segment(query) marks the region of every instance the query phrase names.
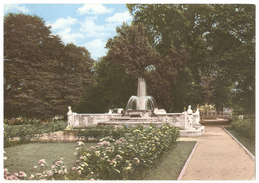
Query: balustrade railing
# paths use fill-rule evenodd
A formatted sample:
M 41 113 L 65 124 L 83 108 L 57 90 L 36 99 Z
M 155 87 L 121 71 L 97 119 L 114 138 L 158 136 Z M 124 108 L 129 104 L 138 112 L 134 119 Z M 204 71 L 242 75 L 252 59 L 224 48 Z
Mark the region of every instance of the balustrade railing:
M 210 117 L 230 117 L 231 119 L 231 113 L 226 113 L 222 111 L 210 110 L 200 110 L 199 113 L 200 111 L 200 116 L 203 117 L 209 116 Z

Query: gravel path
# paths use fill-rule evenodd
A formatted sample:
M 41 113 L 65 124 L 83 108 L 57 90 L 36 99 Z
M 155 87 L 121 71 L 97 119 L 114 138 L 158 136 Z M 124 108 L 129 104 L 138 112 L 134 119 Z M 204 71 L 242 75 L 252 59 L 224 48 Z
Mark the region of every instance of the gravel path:
M 255 161 L 250 158 L 243 149 L 239 146 L 237 142 L 232 139 L 220 126 L 211 126 L 209 125 L 205 127 L 205 132 L 203 136 L 191 138 L 186 138 L 182 137 L 177 140 L 193 140 L 198 141 L 197 147 L 191 159 L 188 164 L 185 172 L 181 180 L 250 180 L 254 179 L 255 175 Z

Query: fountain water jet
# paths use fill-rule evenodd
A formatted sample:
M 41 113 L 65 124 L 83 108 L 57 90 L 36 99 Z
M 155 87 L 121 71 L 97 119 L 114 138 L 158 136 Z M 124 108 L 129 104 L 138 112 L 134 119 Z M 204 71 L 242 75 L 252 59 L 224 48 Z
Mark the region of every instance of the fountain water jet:
M 152 96 L 145 96 L 147 95 L 146 90 L 146 83 L 144 79 L 142 78 L 138 78 L 138 83 L 137 96 L 131 96 L 125 108 L 125 110 L 153 110 L 158 107 L 157 106 L 155 100 Z

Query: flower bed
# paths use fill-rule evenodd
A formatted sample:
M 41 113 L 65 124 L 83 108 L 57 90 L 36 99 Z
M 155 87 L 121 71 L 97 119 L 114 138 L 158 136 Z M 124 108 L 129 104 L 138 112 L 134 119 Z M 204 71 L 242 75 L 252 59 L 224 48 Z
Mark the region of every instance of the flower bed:
M 56 132 L 54 131 L 59 131 L 63 130 L 66 126 L 67 125 L 66 122 L 62 121 L 58 121 L 56 122 L 45 123 L 39 124 L 33 124 L 35 125 L 30 124 L 16 125 L 10 125 L 4 124 L 4 146 L 6 147 L 18 144 L 30 143 L 30 142 L 39 140 L 42 134 L 47 133 Z M 14 141 L 15 138 L 15 143 Z
M 172 127 L 168 124 L 164 124 L 161 128 L 157 128 L 153 123 L 149 127 L 145 128 L 142 126 L 138 126 L 133 128 L 129 128 L 130 133 L 125 133 L 124 136 L 116 140 L 111 135 L 100 140 L 101 142 L 97 145 L 90 148 L 83 148 L 79 146 L 77 149 L 78 162 L 78 166 L 72 170 L 78 174 L 78 179 L 90 179 L 113 180 L 128 180 L 141 179 L 158 161 L 161 157 L 176 141 L 179 136 L 178 128 Z
M 30 176 L 31 179 L 66 180 L 89 180 L 93 179 L 106 180 L 131 180 L 142 179 L 149 170 L 163 157 L 162 155 L 168 151 L 176 141 L 179 136 L 179 131 L 177 128 L 173 127 L 168 124 L 164 124 L 162 127 L 158 128 L 153 124 L 144 129 L 142 125 L 137 127 L 120 129 L 120 136 L 118 132 L 114 133 L 121 137 L 116 139 L 112 136 L 107 136 L 101 139 L 97 145 L 87 148 L 84 146 L 82 141 L 78 142 L 75 154 L 77 158 L 75 166 L 70 170 L 68 171 L 61 159 L 58 163 L 56 162 L 52 165 L 50 170 L 45 170 L 41 173 L 39 173 Z M 15 178 L 20 179 L 25 177 L 18 177 L 21 175 L 15 173 L 11 175 L 6 168 L 4 172 L 6 179 Z M 41 159 L 39 165 L 45 165 Z M 127 133 L 122 134 L 126 129 Z

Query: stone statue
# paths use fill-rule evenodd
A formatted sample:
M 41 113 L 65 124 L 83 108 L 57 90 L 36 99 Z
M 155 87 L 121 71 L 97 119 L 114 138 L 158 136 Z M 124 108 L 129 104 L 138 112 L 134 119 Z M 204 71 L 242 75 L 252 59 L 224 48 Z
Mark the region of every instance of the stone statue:
M 193 113 L 191 109 L 191 105 L 189 105 L 188 108 L 187 113 L 190 115 Z
M 188 106 L 187 114 L 188 114 L 187 118 L 188 122 L 191 127 L 193 126 L 193 113 L 191 109 L 191 105 Z
M 72 120 L 73 116 L 73 113 L 71 109 L 71 106 L 68 106 L 68 110 L 69 110 L 67 113 L 67 120 L 68 120 L 67 124 L 68 126 L 72 126 L 72 124 L 73 118 Z

